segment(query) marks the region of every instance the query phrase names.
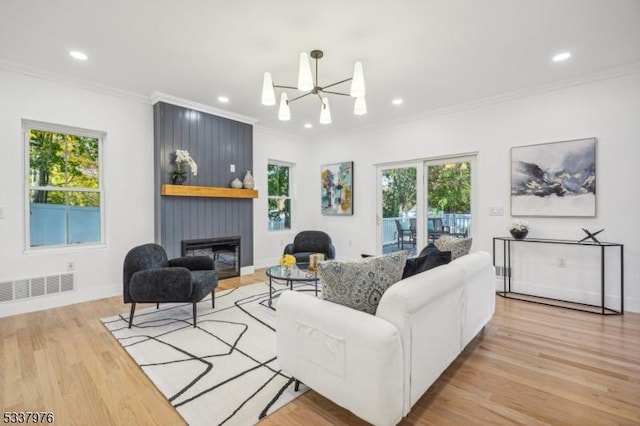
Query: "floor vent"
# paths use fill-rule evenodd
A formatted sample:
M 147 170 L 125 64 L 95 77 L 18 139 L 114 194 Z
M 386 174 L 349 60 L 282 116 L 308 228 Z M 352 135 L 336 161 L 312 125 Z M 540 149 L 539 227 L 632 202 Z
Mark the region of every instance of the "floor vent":
M 43 296 L 65 292 L 74 290 L 74 274 L 70 273 L 54 275 L 9 281 L 0 282 L 0 303 Z

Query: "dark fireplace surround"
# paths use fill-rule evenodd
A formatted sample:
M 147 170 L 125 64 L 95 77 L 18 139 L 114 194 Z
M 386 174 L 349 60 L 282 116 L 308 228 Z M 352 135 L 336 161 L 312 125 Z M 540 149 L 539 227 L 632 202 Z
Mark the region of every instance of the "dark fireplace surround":
M 234 236 L 230 237 L 208 238 L 203 239 L 181 240 L 181 256 L 198 256 L 203 255 L 211 257 L 214 261 L 216 270 L 218 274 L 218 278 L 221 279 L 240 276 L 240 267 L 241 263 L 240 252 L 240 236 Z

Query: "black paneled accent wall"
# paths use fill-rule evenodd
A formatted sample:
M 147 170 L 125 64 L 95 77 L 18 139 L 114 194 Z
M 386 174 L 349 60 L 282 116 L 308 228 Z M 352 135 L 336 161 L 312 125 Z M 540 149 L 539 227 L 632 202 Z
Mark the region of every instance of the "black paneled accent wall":
M 252 171 L 253 133 L 252 125 L 165 103 L 161 102 L 154 105 L 154 150 L 155 172 L 155 213 L 156 241 L 163 245 L 170 257 L 180 256 L 180 244 L 182 240 L 235 236 L 241 236 L 241 266 L 253 265 L 253 199 L 161 196 L 161 184 L 171 184 L 172 158 L 177 148 L 187 150 L 198 165 L 197 177 L 190 174 L 185 185 L 207 186 L 228 188 L 235 177 L 242 180 L 248 169 Z M 236 172 L 230 173 L 230 164 L 235 164 Z

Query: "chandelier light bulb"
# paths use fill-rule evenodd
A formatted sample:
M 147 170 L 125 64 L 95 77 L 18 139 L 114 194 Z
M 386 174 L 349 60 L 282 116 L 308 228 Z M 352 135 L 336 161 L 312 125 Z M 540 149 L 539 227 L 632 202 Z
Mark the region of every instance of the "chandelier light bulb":
M 362 62 L 358 61 L 354 65 L 354 70 L 352 79 L 350 92 L 350 96 L 357 98 L 364 97 L 366 93 L 365 87 Z
M 278 118 L 282 121 L 286 121 L 290 120 L 291 116 L 290 115 L 290 109 L 288 103 L 288 97 L 287 93 L 283 92 L 281 95 L 279 110 Z
M 270 72 L 265 72 L 263 80 L 262 97 L 261 101 L 263 105 L 272 106 L 270 105 L 275 105 L 276 102 L 274 89 L 272 79 Z
M 302 52 L 300 55 L 299 72 L 297 89 L 301 91 L 311 91 L 314 87 L 312 73 L 309 60 L 307 53 Z
M 363 97 L 359 97 L 355 99 L 354 108 L 354 114 L 357 115 L 363 115 L 367 113 L 367 110 L 366 103 L 364 95 Z
M 323 104 L 321 108 L 320 121 L 321 124 L 329 124 L 332 122 L 331 117 L 331 115 L 329 103 L 329 99 L 323 96 L 322 101 Z

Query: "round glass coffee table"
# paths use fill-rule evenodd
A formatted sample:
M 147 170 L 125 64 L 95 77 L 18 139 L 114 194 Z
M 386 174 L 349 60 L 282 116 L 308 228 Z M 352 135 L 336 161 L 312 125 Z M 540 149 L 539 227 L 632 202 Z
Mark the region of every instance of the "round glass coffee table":
M 308 264 L 300 263 L 290 268 L 286 268 L 282 266 L 273 266 L 266 269 L 266 274 L 269 278 L 269 300 L 268 305 L 270 308 L 276 310 L 272 307 L 273 291 L 273 280 L 285 281 L 285 283 L 292 291 L 294 282 L 302 282 L 313 283 L 316 298 L 318 294 L 318 282 L 319 280 L 316 271 L 310 271 L 308 268 Z M 298 289 L 302 291 L 311 291 L 308 289 Z

